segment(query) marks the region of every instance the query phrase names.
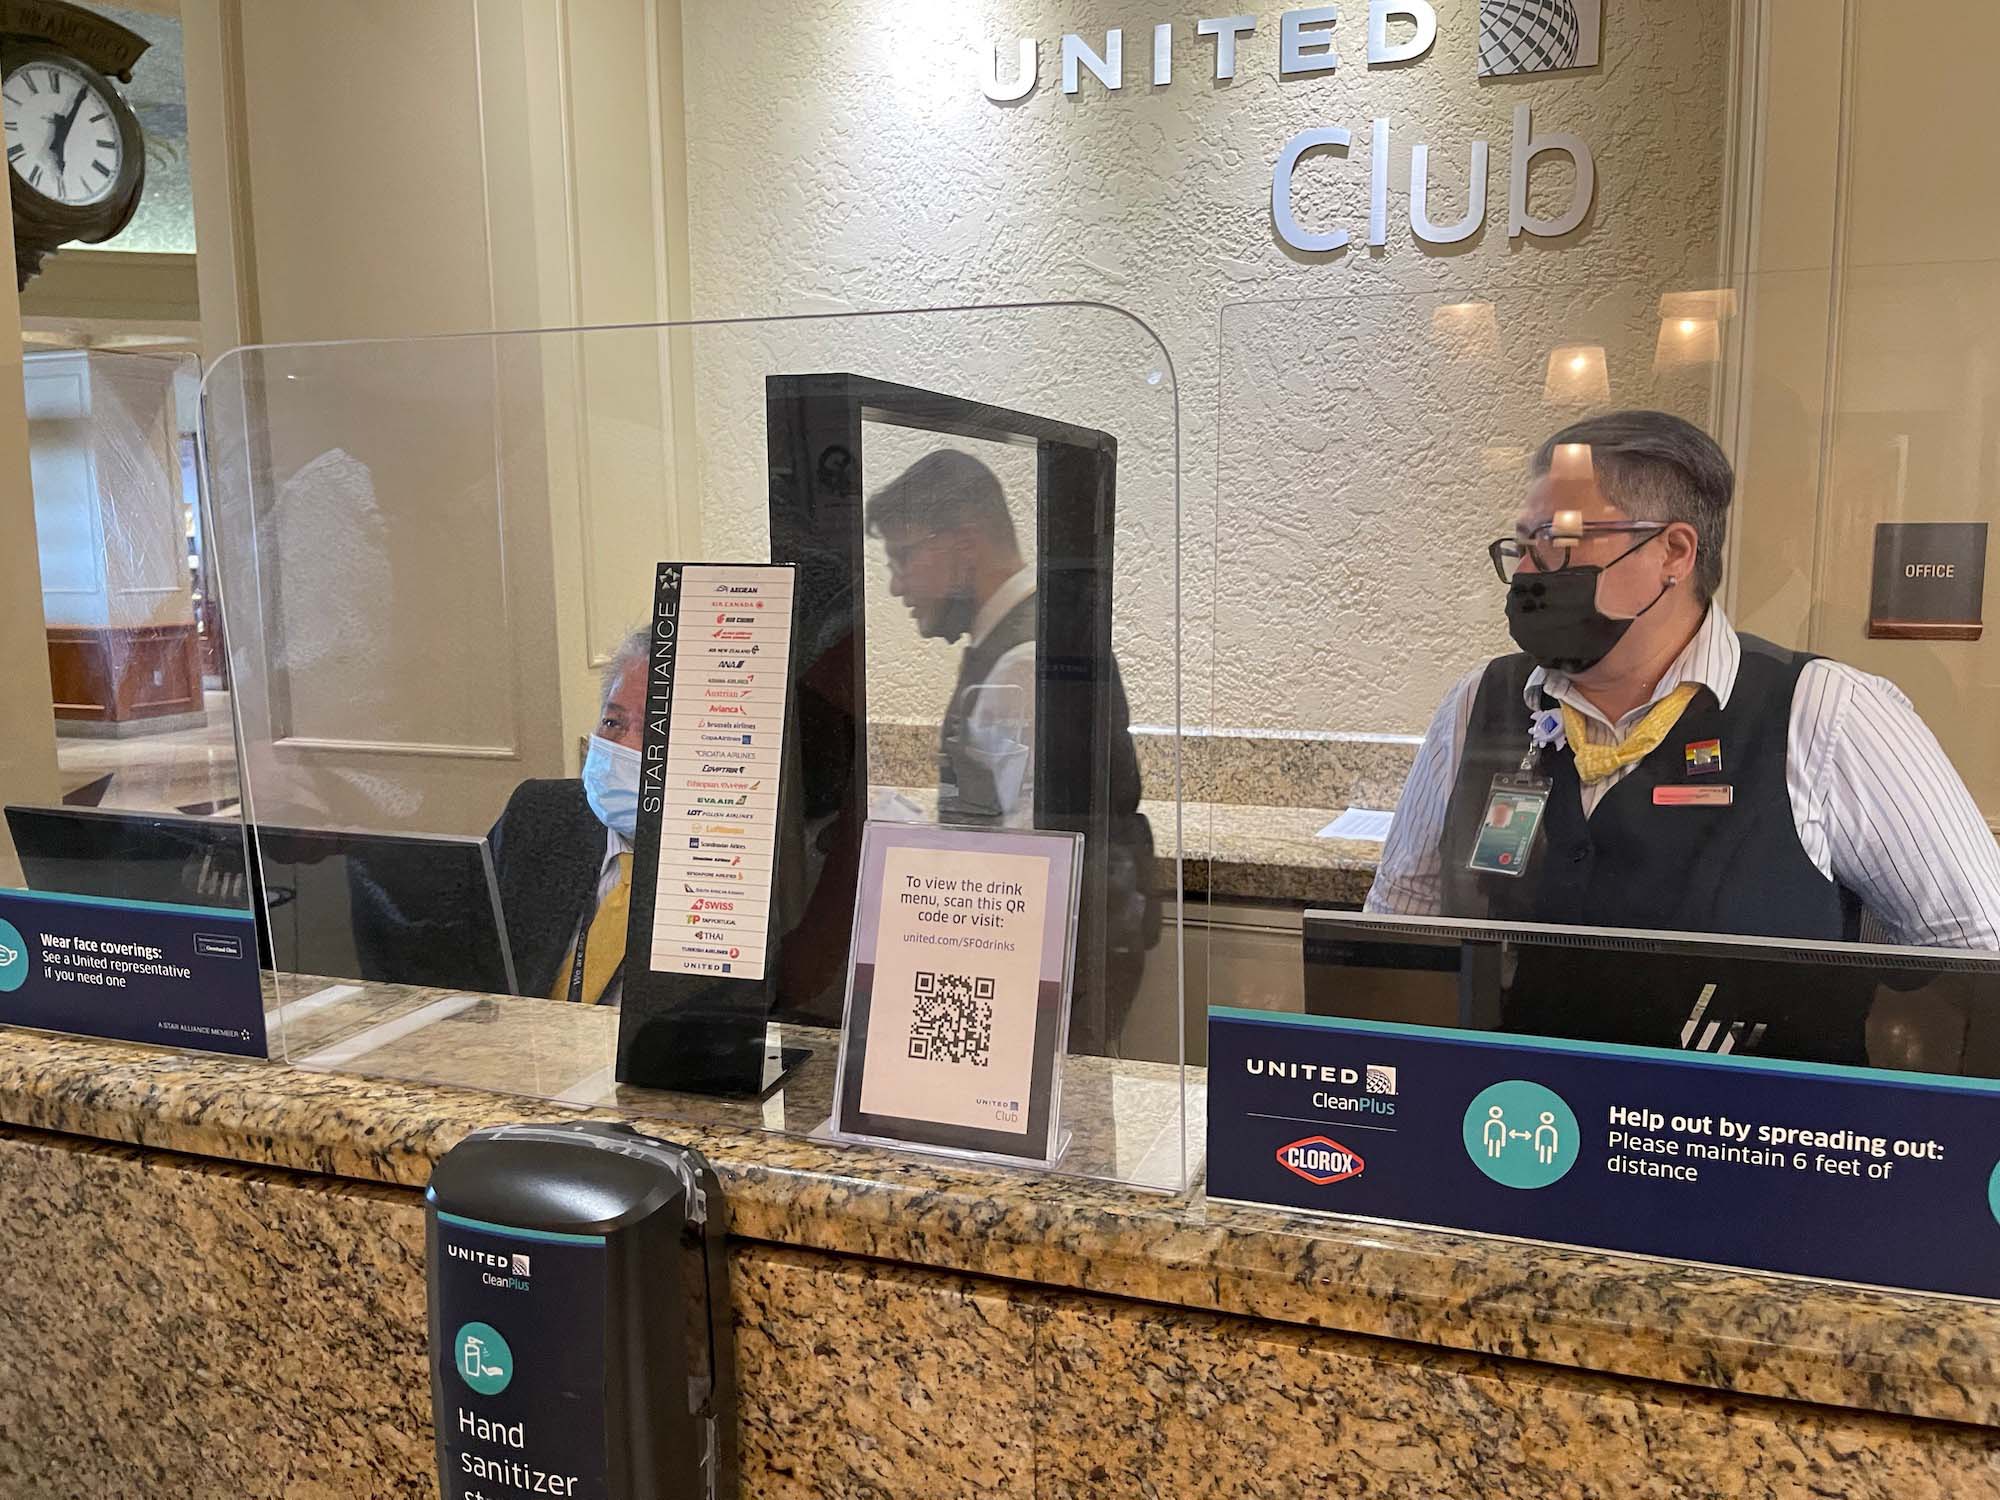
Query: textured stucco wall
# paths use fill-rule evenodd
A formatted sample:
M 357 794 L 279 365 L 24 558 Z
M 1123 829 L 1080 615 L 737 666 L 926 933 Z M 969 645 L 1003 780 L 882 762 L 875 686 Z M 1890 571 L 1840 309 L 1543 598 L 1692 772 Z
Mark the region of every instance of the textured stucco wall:
M 1337 72 L 1279 77 L 1280 7 L 1258 6 L 1232 82 L 1217 82 L 1197 11 L 1118 0 L 1059 6 L 1040 0 L 748 0 L 685 6 L 692 298 L 702 317 L 1076 297 L 1113 303 L 1141 317 L 1170 351 L 1180 404 L 1188 723 L 1353 731 L 1416 730 L 1451 677 L 1503 640 L 1481 546 L 1512 511 L 1506 457 L 1572 413 L 1540 403 L 1547 349 L 1575 341 L 1609 349 L 1614 404 L 1661 400 L 1704 414 L 1707 372 L 1658 386 L 1650 374 L 1659 294 L 1716 282 L 1732 12 L 1727 0 L 1607 0 L 1602 66 L 1578 72 L 1482 82 L 1476 77 L 1477 0 L 1438 0 L 1439 38 L 1427 57 L 1401 66 L 1365 67 L 1366 4 L 1341 5 Z M 1138 721 L 1172 721 L 1173 438 L 1136 331 L 1089 348 L 1111 319 L 1043 314 L 1014 323 L 987 318 L 972 341 L 938 322 L 875 323 L 840 345 L 826 323 L 807 342 L 837 364 L 906 379 L 928 370 L 945 388 L 1109 427 L 1121 441 L 1117 641 Z M 805 351 L 711 340 L 697 372 L 705 535 L 711 550 L 761 535 L 761 412 L 733 410 L 753 361 Z M 1558 242 L 1506 237 L 1514 106 L 1526 102 L 1538 132 L 1576 131 L 1595 152 L 1598 199 L 1582 227 Z M 1269 210 L 1271 164 L 1294 131 L 1326 123 L 1355 133 L 1350 158 L 1308 158 L 1295 199 L 1302 223 L 1347 227 L 1355 244 L 1334 254 L 1301 255 L 1275 238 Z M 1474 138 L 1490 143 L 1487 227 L 1466 243 L 1434 249 L 1414 241 L 1407 221 L 1410 148 L 1431 144 L 1434 219 L 1460 217 Z M 1060 92 L 1060 35 L 1073 28 L 1098 45 L 1112 24 L 1125 28 L 1126 86 L 1114 95 L 1086 75 L 1076 96 Z M 1040 86 L 1015 105 L 987 101 L 973 73 L 979 45 L 1039 39 Z M 1431 334 L 1433 305 L 1469 299 L 1495 304 L 1500 356 L 1481 367 Z M 1392 120 L 1388 245 L 1367 248 L 1369 122 Z M 934 712 L 944 660 L 885 681 L 874 711 L 920 718 Z M 1151 85 L 1152 27 L 1174 22 L 1174 82 Z M 1547 213 L 1567 196 L 1567 168 L 1540 167 L 1534 204 Z M 1314 306 L 1220 314 L 1227 303 L 1312 298 Z

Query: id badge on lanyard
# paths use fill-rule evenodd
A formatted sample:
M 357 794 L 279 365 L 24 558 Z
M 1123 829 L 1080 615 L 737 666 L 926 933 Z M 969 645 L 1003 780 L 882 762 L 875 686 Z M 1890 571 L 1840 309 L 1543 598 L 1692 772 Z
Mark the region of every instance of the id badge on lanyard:
M 1467 866 L 1477 872 L 1516 877 L 1525 874 L 1539 847 L 1543 818 L 1552 787 L 1551 780 L 1535 771 L 1539 750 L 1532 745 L 1516 771 L 1495 776 Z

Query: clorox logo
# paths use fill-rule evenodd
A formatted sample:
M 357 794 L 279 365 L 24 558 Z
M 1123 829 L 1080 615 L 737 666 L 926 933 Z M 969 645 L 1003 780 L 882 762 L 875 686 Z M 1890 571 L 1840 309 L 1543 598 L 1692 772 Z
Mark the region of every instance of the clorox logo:
M 1318 1185 L 1327 1185 L 1361 1175 L 1365 1167 L 1364 1158 L 1329 1138 L 1321 1135 L 1302 1139 L 1279 1148 L 1275 1155 L 1279 1164 L 1303 1179 Z

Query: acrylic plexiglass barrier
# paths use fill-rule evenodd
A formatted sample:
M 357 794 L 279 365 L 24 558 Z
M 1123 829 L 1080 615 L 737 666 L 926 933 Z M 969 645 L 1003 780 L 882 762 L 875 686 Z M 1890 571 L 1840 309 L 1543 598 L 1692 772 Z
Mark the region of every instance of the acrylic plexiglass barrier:
M 148 906 L 181 909 L 160 919 L 170 926 L 212 911 L 240 919 L 214 929 L 232 945 L 252 901 L 227 696 L 199 513 L 195 431 L 201 371 L 193 355 L 31 347 L 22 358 L 42 618 L 46 635 L 49 699 L 12 705 L 0 838 L 0 887 L 81 901 L 64 913 L 32 903 L 11 913 L 48 911 L 20 943 L 0 933 L 0 947 L 26 956 L 35 972 L 8 985 L 10 1018 L 33 1018 L 57 1028 L 157 1042 L 193 1040 L 203 1024 L 229 1024 L 228 1050 L 260 1051 L 252 1002 L 229 1006 L 222 995 L 179 999 L 214 976 L 219 960 L 191 960 L 188 933 L 151 930 Z M 83 942 L 160 948 L 133 959 L 87 950 Z M 52 928 L 71 945 L 58 953 L 41 936 Z M 38 727 L 53 720 L 53 737 L 36 742 Z M 193 964 L 199 980 L 176 972 Z
M 205 462 L 240 727 L 246 815 L 256 827 L 274 965 L 273 1052 L 301 1066 L 395 1076 L 807 1135 L 828 1121 L 843 997 L 859 818 L 930 822 L 940 818 L 940 722 L 956 710 L 991 774 L 946 821 L 1087 829 L 1097 877 L 1086 879 L 1060 1117 L 1073 1140 L 1058 1170 L 1178 1191 L 1187 1179 L 1177 904 L 1177 393 L 1168 357 L 1143 324 L 1112 308 L 1074 304 L 247 348 L 220 359 L 204 385 Z M 781 976 L 769 1044 L 813 1054 L 774 1094 L 734 1099 L 634 1088 L 617 1080 L 617 1008 L 558 1000 L 558 973 L 612 851 L 578 778 L 622 644 L 650 621 L 657 562 L 796 563 L 795 699 L 806 793 L 803 843 L 772 898 L 805 905 Z M 1100 687 L 1102 716 L 1034 714 L 1050 678 Z M 918 505 L 883 520 L 874 499 L 909 471 Z M 865 773 L 865 806 L 829 814 L 843 788 Z M 934 509 L 939 484 L 961 486 L 965 510 Z
M 2000 515 L 2000 265 L 1990 262 L 1783 273 L 1724 287 L 1545 285 L 1235 304 L 1221 311 L 1212 573 L 1189 588 L 1213 604 L 1205 626 L 1190 608 L 1186 758 L 1190 1063 L 1206 1060 L 1198 1035 L 1202 1003 L 1296 1012 L 1350 1002 L 1314 993 L 1300 954 L 1303 912 L 1359 908 L 1371 892 L 1425 730 L 1468 673 L 1514 650 L 1490 542 L 1513 534 L 1543 442 L 1590 414 L 1641 408 L 1674 413 L 1718 438 L 1738 472 L 1718 601 L 1737 630 L 1884 676 L 1909 698 L 1971 796 L 1905 799 L 1959 812 L 1933 830 L 1868 851 L 1836 846 L 1829 858 L 1901 889 L 1879 912 L 1864 902 L 1856 934 L 1863 943 L 1921 946 L 1973 971 L 1899 995 L 1892 984 L 1855 1000 L 1849 1061 L 1936 1071 L 1997 1071 L 1992 1010 L 1993 856 L 1988 830 L 2000 816 L 2000 645 L 1968 624 L 1911 631 L 1892 618 L 1908 599 L 1875 595 L 1879 547 L 1916 547 L 1882 566 L 1983 566 L 1984 532 L 1895 532 L 1911 523 L 1982 527 Z M 1767 930 L 1761 890 L 1710 926 L 1661 938 Z M 1397 1020 L 1393 985 L 1353 1013 Z M 1696 860 L 1676 877 L 1696 889 L 1724 874 Z M 1917 758 L 1918 731 L 1874 759 Z M 1827 776 L 1868 777 L 1868 758 Z M 1847 807 L 1869 799 L 1843 783 Z

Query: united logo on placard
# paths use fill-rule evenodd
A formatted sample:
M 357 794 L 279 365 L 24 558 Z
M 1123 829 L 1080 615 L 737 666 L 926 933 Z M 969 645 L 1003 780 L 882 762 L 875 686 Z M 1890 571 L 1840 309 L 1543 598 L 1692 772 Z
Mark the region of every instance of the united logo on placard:
M 1366 1165 L 1362 1157 L 1328 1137 L 1318 1135 L 1299 1140 L 1280 1147 L 1275 1154 L 1278 1163 L 1297 1176 L 1316 1185 L 1328 1185 L 1361 1175 Z

